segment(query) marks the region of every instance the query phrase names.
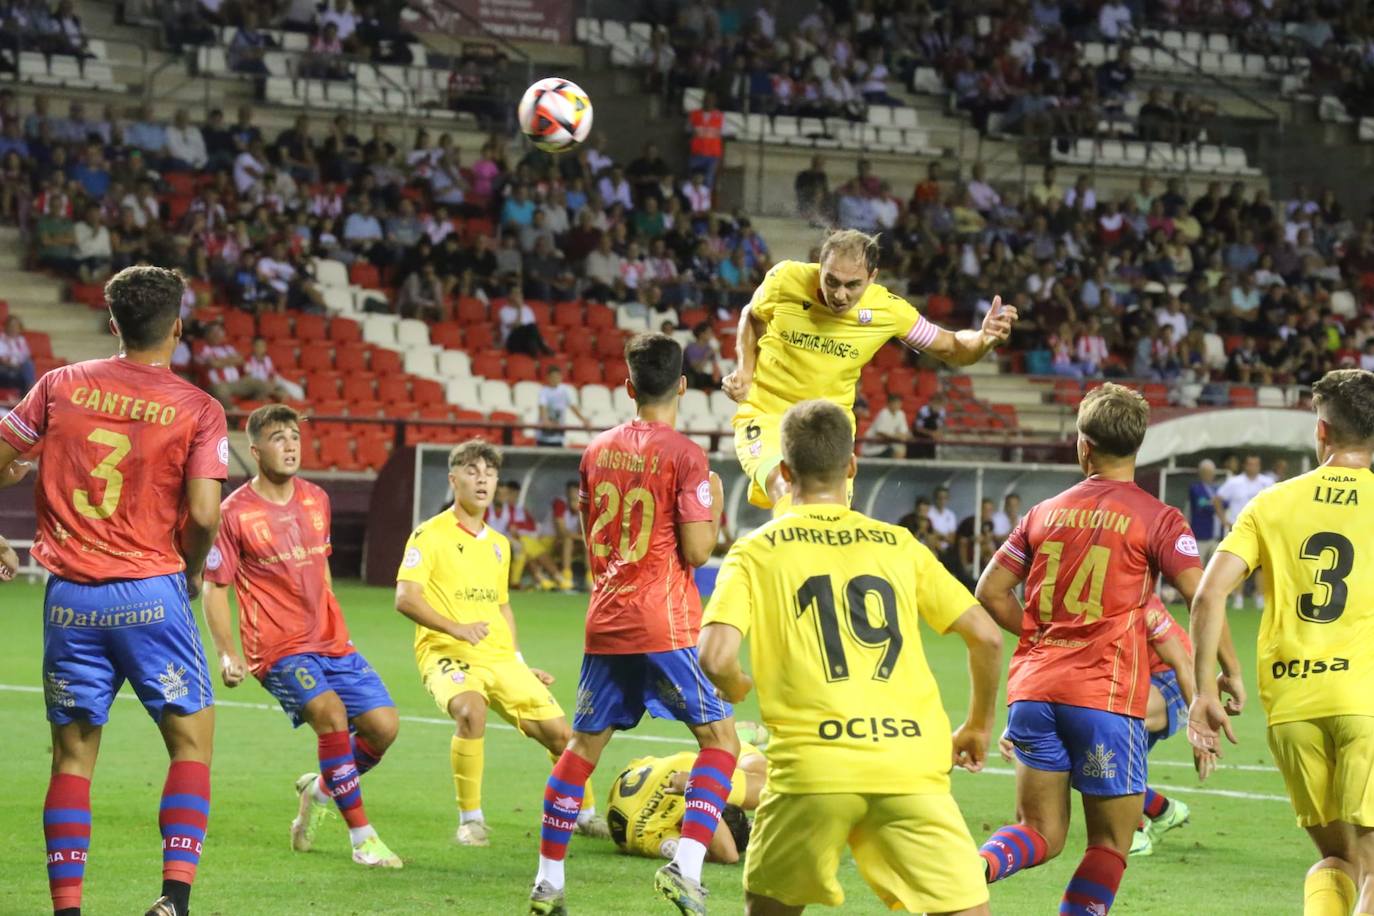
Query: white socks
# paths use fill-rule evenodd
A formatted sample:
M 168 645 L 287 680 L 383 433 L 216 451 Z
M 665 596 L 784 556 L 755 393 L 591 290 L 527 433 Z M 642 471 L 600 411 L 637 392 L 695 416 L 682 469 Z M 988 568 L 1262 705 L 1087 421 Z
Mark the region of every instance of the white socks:
M 321 786 L 322 777 L 316 779 L 312 786 L 312 795 L 313 801 L 317 804 L 331 804 L 333 801 L 331 797 Z
M 471 821 L 483 822 L 484 818 L 481 808 L 470 811 L 460 811 L 460 825 L 465 824 Z
M 596 816 L 596 811 L 594 807 L 589 808 L 584 808 L 579 811 L 576 821 L 579 826 L 587 823 Z
M 349 827 L 350 842 L 355 848 L 368 839 L 377 835 L 375 829 L 370 825 L 365 825 L 361 827 Z
M 546 881 L 557 890 L 561 890 L 565 887 L 564 864 L 562 860 L 553 860 L 540 855 L 536 883 Z
M 701 879 L 703 864 L 707 851 L 707 847 L 697 840 L 681 837 L 679 841 L 673 860 L 682 875 L 699 883 Z

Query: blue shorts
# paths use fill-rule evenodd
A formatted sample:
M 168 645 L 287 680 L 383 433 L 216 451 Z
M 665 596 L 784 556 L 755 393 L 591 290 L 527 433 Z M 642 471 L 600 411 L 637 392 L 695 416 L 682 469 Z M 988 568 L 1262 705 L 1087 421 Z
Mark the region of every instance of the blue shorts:
M 314 698 L 327 691 L 336 693 L 345 707 L 347 716 L 350 720 L 373 709 L 395 705 L 380 677 L 360 653 L 352 652 L 344 656 L 333 657 L 316 654 L 298 654 L 283 657 L 273 664 L 262 681 L 264 688 L 275 697 L 292 722 L 293 728 L 303 724 L 302 710 Z
M 204 651 L 181 572 L 152 578 L 87 584 L 50 576 L 45 591 L 43 680 L 48 720 L 61 726 L 79 720 L 102 726 L 108 721 L 110 705 L 127 679 L 153 720 L 160 721 L 165 710 L 188 716 L 214 704 Z
M 1187 707 L 1177 681 L 1177 676 L 1173 669 L 1151 675 L 1151 684 L 1159 690 L 1164 698 L 1167 718 L 1167 724 L 1163 730 L 1148 733 L 1148 749 L 1152 749 L 1157 742 L 1168 738 L 1178 731 L 1181 723 L 1187 719 Z
M 1027 766 L 1042 771 L 1071 772 L 1071 786 L 1086 795 L 1111 797 L 1144 793 L 1146 786 L 1146 736 L 1143 719 L 1082 707 L 1039 701 L 1015 701 L 1010 706 L 1006 736 L 1014 745 L 1017 758 Z
M 657 718 L 673 719 L 692 725 L 701 725 L 725 719 L 732 714 L 731 705 L 716 696 L 715 689 L 701 669 L 696 647 L 664 652 L 622 655 L 584 655 L 579 680 L 573 729 L 587 733 L 598 733 L 608 728 L 631 729 L 637 725 L 646 709 Z

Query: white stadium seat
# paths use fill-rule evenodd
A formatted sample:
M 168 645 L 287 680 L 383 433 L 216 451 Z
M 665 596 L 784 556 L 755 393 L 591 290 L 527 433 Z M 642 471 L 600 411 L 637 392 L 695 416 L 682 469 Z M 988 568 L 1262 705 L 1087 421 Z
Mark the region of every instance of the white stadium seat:
M 437 366 L 439 374 L 448 379 L 463 379 L 471 376 L 471 360 L 468 354 L 462 351 L 445 349 L 440 352 L 437 359 Z
M 398 324 L 396 334 L 397 342 L 404 347 L 421 346 L 426 347 L 430 344 L 429 331 L 428 325 L 423 321 L 415 319 L 401 319 Z
M 479 402 L 478 381 L 472 378 L 452 379 L 446 385 L 446 399 L 449 403 L 462 409 L 471 410 L 476 410 Z
M 581 386 L 580 393 L 580 410 L 585 414 L 590 415 L 601 411 L 614 412 L 614 408 L 612 403 L 610 389 L 603 385 L 595 384 L 590 384 Z
M 364 342 L 391 348 L 396 345 L 396 327 L 398 320 L 394 316 L 370 315 L 361 319 L 362 334 Z
M 510 386 L 506 381 L 488 379 L 480 382 L 478 389 L 480 408 L 483 412 L 489 413 L 493 411 L 515 412 L 515 406 L 512 399 Z

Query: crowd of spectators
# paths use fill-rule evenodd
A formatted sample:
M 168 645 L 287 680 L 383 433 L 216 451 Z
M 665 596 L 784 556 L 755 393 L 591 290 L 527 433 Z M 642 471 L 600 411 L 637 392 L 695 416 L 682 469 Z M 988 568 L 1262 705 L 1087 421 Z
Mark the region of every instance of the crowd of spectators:
M 457 300 L 469 296 L 490 304 L 496 345 L 535 356 L 549 354 L 526 300 L 557 303 L 585 300 L 607 303 L 650 326 L 690 309 L 727 318 L 742 306 L 770 264 L 768 247 L 747 220 L 717 216 L 702 169 L 686 178 L 672 170 L 651 142 L 627 163 L 615 160 L 602 137 L 561 158 L 531 149 L 514 161 L 503 136 L 489 136 L 475 159 L 465 161 L 451 135 L 421 130 L 401 138 L 379 123 L 360 139 L 344 115 L 313 124 L 306 114 L 274 137 L 264 136 L 249 105 L 230 118 L 214 109 L 197 124 L 184 109 L 164 125 L 146 107 L 126 113 L 111 103 L 96 114 L 74 101 L 60 116 L 41 94 L 24 113 L 8 93 L 0 93 L 0 212 L 30 233 L 33 263 L 83 283 L 98 283 L 125 265 L 147 262 L 176 268 L 211 291 L 209 298 L 251 312 L 324 310 L 324 295 L 312 272 L 316 256 L 364 268 L 367 284 L 384 290 L 368 307 L 432 321 L 453 319 Z M 201 377 L 225 399 L 281 392 L 281 386 L 249 374 L 243 364 L 202 364 Z
M 980 320 L 998 293 L 1017 306 L 1021 315 L 1012 339 L 1017 362 L 1028 372 L 1078 378 L 1124 377 L 1170 383 L 1308 384 L 1330 368 L 1374 365 L 1374 212 L 1340 201 L 1330 189 L 1315 192 L 1301 186 L 1287 200 L 1273 201 L 1264 190 L 1213 181 L 1190 191 L 1179 178 L 1142 177 L 1135 191 L 1119 195 L 1099 194 L 1087 173 L 1063 182 L 1053 165 L 1027 191 L 990 182 L 977 164 L 962 182 L 933 163 L 905 200 L 871 175 L 865 162 L 832 193 L 823 158 L 818 157 L 796 179 L 798 206 L 826 221 L 882 233 L 883 268 L 936 319 L 968 324 Z M 1202 400 L 1226 402 L 1224 387 L 1203 389 Z
M 7 0 L 0 4 L 0 58 L 0 69 L 15 70 L 18 52 L 35 52 L 47 55 L 66 55 L 81 58 L 89 57 L 88 38 L 71 0 L 59 0 L 56 4 L 45 0 Z
M 969 515 L 961 519 L 951 504 L 949 488 L 939 485 L 930 496 L 920 495 L 916 497 L 913 510 L 900 518 L 897 523 L 908 530 L 937 556 L 949 571 L 971 588 L 981 567 L 986 564 L 1020 520 L 1022 512 L 1020 495 L 1014 492 L 1006 493 L 999 505 L 993 498 L 982 499 L 977 516 Z

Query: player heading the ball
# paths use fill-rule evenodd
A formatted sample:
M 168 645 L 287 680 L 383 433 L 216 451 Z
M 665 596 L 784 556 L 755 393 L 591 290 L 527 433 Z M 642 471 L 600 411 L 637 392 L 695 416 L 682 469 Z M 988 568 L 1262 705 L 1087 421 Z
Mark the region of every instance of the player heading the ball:
M 736 703 L 757 683 L 762 721 L 769 730 L 768 776 L 746 855 L 744 882 L 750 914 L 796 914 L 809 905 L 843 906 L 845 897 L 836 875 L 847 845 L 862 876 L 888 908 L 921 913 L 986 914 L 988 894 L 976 848 L 950 790 L 948 774 L 953 764 L 975 772 L 982 768 L 994 719 L 1002 640 L 996 625 L 970 594 L 908 530 L 873 519 L 848 507 L 847 484 L 857 470 L 850 417 L 836 404 L 813 399 L 788 409 L 781 421 L 782 472 L 793 496 L 791 509 L 732 545 L 706 612 L 701 642 L 702 665 L 723 696 Z M 921 620 L 940 633 L 957 633 L 967 645 L 972 683 L 968 718 L 953 734 L 921 645 Z M 751 639 L 752 680 L 741 668 L 739 651 L 744 635 Z
M 210 395 L 172 373 L 170 363 L 182 331 L 180 312 L 185 283 L 178 272 L 140 265 L 119 272 L 104 286 L 112 332 L 120 339 L 120 356 L 81 362 L 46 373 L 0 425 L 0 487 L 14 484 L 29 469 L 19 456 L 44 445 L 36 486 L 37 533 L 31 555 L 52 574 L 45 593 L 43 677 L 47 716 L 52 726 L 52 774 L 43 808 L 49 880 L 55 913 L 70 916 L 79 912 L 91 833 L 90 783 L 111 703 L 126 680 L 157 724 L 171 759 L 158 813 L 163 842 L 162 890 L 148 916 L 186 916 L 208 818 L 214 718 L 212 688 L 190 600 L 199 592 L 204 562 L 220 524 L 221 482 L 227 478 L 228 443 L 224 410 Z
M 579 474 L 579 507 L 595 584 L 587 614 L 585 652 L 579 679 L 572 741 L 556 765 L 545 789 L 539 865 L 528 912 L 542 916 L 565 913 L 563 868 L 570 837 L 590 776 L 615 730 L 635 728 L 645 712 L 686 723 L 700 746 L 687 786 L 681 835 L 672 861 L 656 872 L 655 888 L 685 913 L 704 913 L 706 892 L 700 882 L 702 865 L 730 791 L 740 745 L 729 705 L 718 698 L 698 663 L 696 646 L 702 609 L 691 568 L 707 562 L 717 541 L 722 498 L 720 479 L 710 471 L 704 451 L 675 429 L 679 400 L 686 389 L 682 348 L 670 336 L 642 333 L 626 343 L 627 391 L 636 404 L 636 417 L 595 437 L 583 453 Z
M 396 707 L 378 674 L 354 647 L 334 592 L 328 563 L 332 514 L 327 492 L 298 476 L 301 453 L 300 416 L 289 405 L 273 404 L 257 408 L 248 418 L 247 432 L 258 473 L 223 501 L 220 532 L 207 560 L 203 605 L 225 685 L 234 689 L 250 671 L 277 700 L 295 728 L 307 722 L 316 733 L 319 771 L 303 774 L 295 783 L 299 809 L 289 828 L 293 850 L 310 852 L 321 821 L 336 805 L 348 827 L 353 861 L 364 866 L 400 868 L 403 862 L 382 841 L 365 814 L 360 778 L 379 763 L 399 730 Z M 228 589 L 237 588 L 242 656 L 236 647 Z
M 1018 312 L 996 297 L 980 329 L 952 332 L 931 323 L 904 299 L 876 282 L 879 257 L 878 238 L 849 228 L 830 234 L 822 244 L 819 264 L 785 260 L 773 265 L 741 314 L 738 331 L 739 367 L 724 378 L 721 388 L 740 405 L 733 420 L 735 452 L 742 468 L 751 481 L 750 502 L 761 508 L 773 507 L 776 515 L 786 510 L 786 486 L 778 470 L 781 459 L 779 428 L 782 415 L 790 407 L 807 399 L 827 399 L 849 412 L 853 429 L 852 407 L 863 368 L 891 338 L 953 366 L 968 366 L 1008 339 Z

